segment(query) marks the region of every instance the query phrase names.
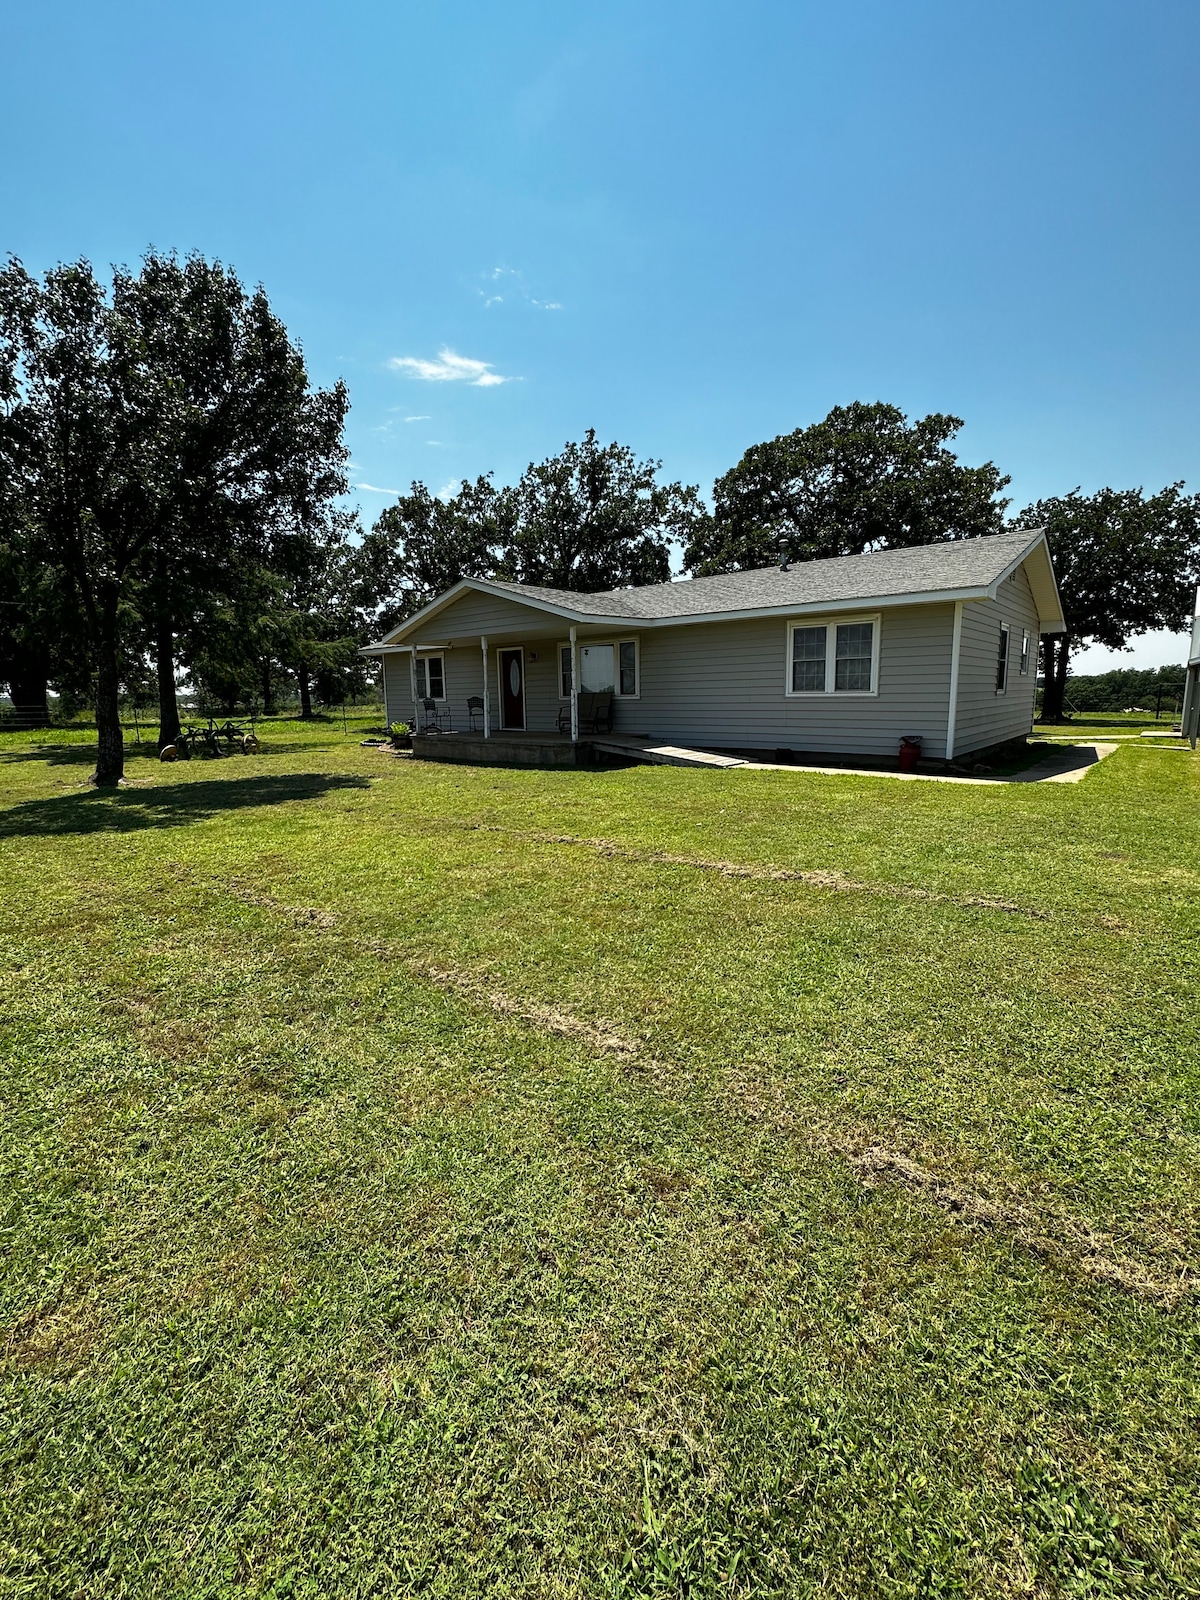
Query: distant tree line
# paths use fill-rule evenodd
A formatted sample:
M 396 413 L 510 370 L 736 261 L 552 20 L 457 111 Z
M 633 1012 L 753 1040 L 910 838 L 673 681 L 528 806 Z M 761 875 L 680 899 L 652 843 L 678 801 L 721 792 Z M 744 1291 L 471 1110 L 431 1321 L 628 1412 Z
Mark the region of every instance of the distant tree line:
M 661 463 L 588 433 L 502 487 L 485 474 L 439 496 L 417 481 L 363 533 L 346 509 L 345 387 L 313 388 L 302 356 L 259 288 L 251 291 L 222 263 L 150 252 L 136 273 L 120 268 L 104 286 L 85 260 L 33 277 L 14 259 L 0 270 L 0 678 L 16 703 L 45 706 L 47 688 L 94 705 L 99 738 L 96 783 L 117 783 L 123 774 L 121 693 L 158 704 L 161 745 L 180 731 L 176 685 L 181 672 L 220 709 L 254 700 L 268 713 L 285 682 L 299 695 L 302 715 L 365 685 L 361 646 L 467 575 L 582 592 L 665 581 L 675 558 L 694 577 L 794 560 L 802 561 L 1045 526 L 1060 580 L 1068 633 L 1044 642 L 1046 720 L 1063 717 L 1071 650 L 1090 641 L 1118 649 L 1146 629 L 1185 626 L 1200 563 L 1200 500 L 1177 482 L 1149 496 L 1140 489 L 1071 493 L 1032 504 L 1008 519 L 1007 478 L 994 464 L 964 465 L 950 447 L 963 421 L 941 413 L 914 420 L 882 401 L 834 407 L 824 419 L 752 447 L 714 485 L 709 507 L 696 486 L 661 480 Z
M 1073 675 L 1068 681 L 1067 695 L 1070 709 L 1082 712 L 1115 712 L 1136 708 L 1153 712 L 1160 708 L 1164 714 L 1172 714 L 1183 695 L 1186 668 L 1181 664 L 1151 669 L 1116 669 L 1098 675 Z

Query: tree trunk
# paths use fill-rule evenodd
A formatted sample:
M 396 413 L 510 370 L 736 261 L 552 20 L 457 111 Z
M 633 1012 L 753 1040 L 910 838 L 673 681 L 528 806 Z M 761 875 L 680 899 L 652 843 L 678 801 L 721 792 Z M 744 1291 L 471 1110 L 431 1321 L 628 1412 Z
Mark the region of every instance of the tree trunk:
M 306 669 L 300 669 L 297 674 L 298 678 L 301 706 L 301 719 L 309 719 L 313 716 L 309 675 Z
M 124 772 L 123 766 L 124 750 L 119 708 L 119 685 L 115 629 L 99 642 L 96 653 L 97 672 L 95 717 L 98 734 L 98 750 L 97 765 L 91 781 L 98 787 L 116 786 L 123 780 Z
M 1055 696 L 1059 722 L 1068 720 L 1065 706 L 1070 642 L 1068 636 L 1064 635 L 1059 637 L 1056 666 L 1056 689 Z
M 1039 720 L 1044 723 L 1056 724 L 1064 721 L 1065 671 L 1067 652 L 1067 642 L 1065 636 L 1043 635 L 1044 679 L 1041 715 Z
M 158 751 L 176 742 L 181 731 L 175 678 L 174 645 L 173 633 L 168 623 L 159 622 L 156 639 L 156 663 L 159 711 Z

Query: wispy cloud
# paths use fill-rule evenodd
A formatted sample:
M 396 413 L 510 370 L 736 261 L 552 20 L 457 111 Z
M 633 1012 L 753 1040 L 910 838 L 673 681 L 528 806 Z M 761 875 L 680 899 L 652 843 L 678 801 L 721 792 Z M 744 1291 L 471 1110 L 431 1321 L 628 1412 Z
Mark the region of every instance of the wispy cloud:
M 407 372 L 410 376 L 426 381 L 459 381 L 480 387 L 496 386 L 512 380 L 493 371 L 491 363 L 461 356 L 444 346 L 439 352 L 436 360 L 412 357 L 394 357 L 388 363 L 392 369 Z
M 357 482 L 351 486 L 356 489 L 367 492 L 389 495 L 399 496 L 401 491 L 394 489 L 377 486 L 364 482 Z
M 404 416 L 403 420 L 406 424 L 409 424 L 425 420 L 431 420 L 430 414 Z
M 506 299 L 550 311 L 563 310 L 562 303 L 555 300 L 543 300 L 532 295 L 526 286 L 523 275 L 520 271 L 498 265 L 481 275 L 486 287 L 476 290 L 483 300 L 484 308 L 505 303 Z

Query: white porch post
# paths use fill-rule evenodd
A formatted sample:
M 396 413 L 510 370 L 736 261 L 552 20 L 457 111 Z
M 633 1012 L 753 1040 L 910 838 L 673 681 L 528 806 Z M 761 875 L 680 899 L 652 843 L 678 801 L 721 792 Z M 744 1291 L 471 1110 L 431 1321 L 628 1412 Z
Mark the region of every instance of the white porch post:
M 956 735 L 956 721 L 963 610 L 963 601 L 956 601 L 954 611 L 949 689 L 948 721 L 947 723 L 945 760 L 953 760 Z
M 412 702 L 412 730 L 416 732 L 419 724 L 419 716 L 415 667 L 416 647 L 412 646 L 410 650 L 410 682 Z
M 578 718 L 578 660 L 576 627 L 572 625 L 569 631 L 571 662 L 571 734 L 572 742 L 578 742 L 579 733 Z
M 490 739 L 490 702 L 488 672 L 488 641 L 487 636 L 480 636 L 483 674 L 483 735 L 485 739 Z

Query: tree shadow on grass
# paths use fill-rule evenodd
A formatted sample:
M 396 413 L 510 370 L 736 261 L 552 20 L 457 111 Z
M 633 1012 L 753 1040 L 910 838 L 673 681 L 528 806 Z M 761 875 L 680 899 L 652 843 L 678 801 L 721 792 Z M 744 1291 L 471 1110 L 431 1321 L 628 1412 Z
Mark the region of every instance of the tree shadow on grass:
M 0 769 L 6 764 L 38 762 L 51 766 L 95 766 L 98 752 L 95 741 L 72 743 L 50 743 L 9 750 L 0 748 Z M 256 757 L 288 755 L 330 748 L 334 741 L 279 741 L 272 739 L 269 744 L 264 743 L 256 753 Z M 158 768 L 160 764 L 157 747 L 145 741 L 141 746 L 126 744 L 124 751 L 125 767 L 144 762 Z M 227 759 L 242 760 L 241 752 L 236 750 L 223 752 L 219 758 L 201 752 L 192 758 L 193 763 L 216 763 Z
M 0 837 L 56 836 L 185 826 L 222 813 L 291 802 L 316 800 L 331 792 L 370 789 L 369 780 L 360 776 L 317 773 L 294 773 L 286 775 L 187 781 L 137 788 L 87 791 L 25 802 L 0 813 Z

